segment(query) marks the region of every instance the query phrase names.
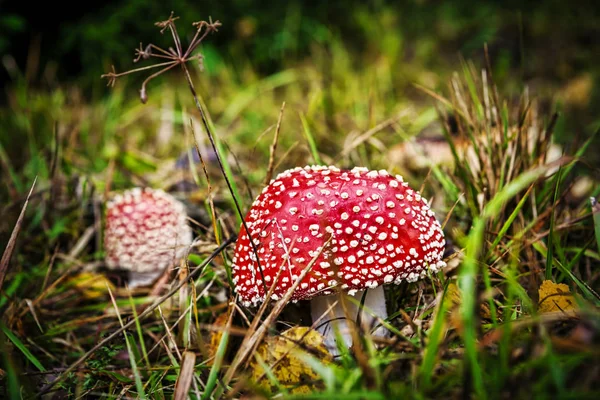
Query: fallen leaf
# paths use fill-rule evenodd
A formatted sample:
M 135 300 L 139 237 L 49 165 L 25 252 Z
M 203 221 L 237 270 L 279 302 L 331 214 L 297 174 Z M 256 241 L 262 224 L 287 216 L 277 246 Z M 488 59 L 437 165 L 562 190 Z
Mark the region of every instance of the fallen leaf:
M 115 291 L 115 287 L 104 275 L 87 272 L 83 272 L 76 275 L 69 279 L 69 283 L 82 293 L 85 298 L 92 299 L 103 296 L 108 293 L 107 286 L 111 291 Z
M 460 290 L 454 282 L 451 282 L 448 286 L 445 296 L 447 301 L 449 301 L 448 309 L 449 315 L 449 322 L 456 330 L 462 331 L 462 318 L 460 315 L 459 308 L 462 301 L 462 295 Z M 479 306 L 479 315 L 482 320 L 491 320 L 491 315 L 490 306 L 485 302 L 481 302 Z
M 250 363 L 253 381 L 263 388 L 273 393 L 278 390 L 277 386 L 267 378 L 265 370 L 258 359 L 270 368 L 270 372 L 277 380 L 280 386 L 294 394 L 311 393 L 318 389 L 320 378 L 299 356 L 302 352 L 309 352 L 318 357 L 323 362 L 330 362 L 330 356 L 323 343 L 324 339 L 322 335 L 308 327 L 294 327 L 277 336 L 267 337 L 263 343 L 257 348 L 256 355 Z
M 560 283 L 558 284 L 546 279 L 538 289 L 539 297 L 538 311 L 541 313 L 545 313 L 572 310 L 578 309 L 574 298 L 571 294 L 568 286 Z
M 210 332 L 210 340 L 208 346 L 208 352 L 209 358 L 207 361 L 207 365 L 212 365 L 216 354 L 223 335 L 223 331 L 226 327 L 230 312 L 226 312 L 219 315 L 212 324 L 216 329 Z
M 594 87 L 594 80 L 591 74 L 584 74 L 574 78 L 567 82 L 565 86 L 560 90 L 559 95 L 566 104 L 570 106 L 582 108 L 587 106 L 589 104 Z

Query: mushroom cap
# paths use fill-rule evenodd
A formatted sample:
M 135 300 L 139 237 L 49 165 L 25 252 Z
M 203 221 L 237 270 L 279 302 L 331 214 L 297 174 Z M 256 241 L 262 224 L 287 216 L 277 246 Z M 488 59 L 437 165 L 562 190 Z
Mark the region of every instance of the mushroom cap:
M 254 305 L 265 300 L 265 289 L 276 283 L 273 299 L 281 298 L 299 277 L 303 270 L 316 257 L 315 262 L 292 296 L 292 300 L 310 299 L 315 296 L 332 294 L 337 288 L 351 292 L 372 288 L 385 283 L 413 282 L 446 266 L 442 260 L 445 244 L 443 230 L 424 198 L 398 176 L 392 176 L 386 171 L 370 171 L 365 168 L 355 168 L 350 171 L 320 166 L 307 166 L 286 171 L 278 175 L 262 192 L 254 202 L 245 219 L 250 234 L 256 246 L 261 272 L 247 232 L 242 225 L 236 247 L 232 269 L 237 291 L 245 305 Z
M 184 205 L 173 197 L 161 190 L 135 188 L 116 195 L 107 203 L 104 241 L 106 265 L 110 268 L 118 268 L 140 273 L 145 273 L 163 270 L 185 255 L 187 247 L 192 243 L 192 232 L 187 223 L 187 218 Z

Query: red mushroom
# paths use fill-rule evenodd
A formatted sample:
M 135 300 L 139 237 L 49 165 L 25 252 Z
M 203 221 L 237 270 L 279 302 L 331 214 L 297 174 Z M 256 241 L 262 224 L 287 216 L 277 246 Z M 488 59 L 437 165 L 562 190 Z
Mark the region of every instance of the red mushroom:
M 312 300 L 313 319 L 321 317 L 336 300 L 338 296 L 329 296 L 341 290 L 361 301 L 362 291 L 369 289 L 364 307 L 371 312 L 362 316 L 362 321 L 368 323 L 376 322 L 376 318 L 387 318 L 382 284 L 388 283 L 413 282 L 441 269 L 445 264 L 442 260 L 445 244 L 442 229 L 425 199 L 398 176 L 394 177 L 385 171 L 370 171 L 365 168 L 355 168 L 348 172 L 334 167 L 308 166 L 283 172 L 266 187 L 254 202 L 245 220 L 255 246 L 251 245 L 249 237 L 243 226 L 236 247 L 232 268 L 237 292 L 245 305 L 256 305 L 265 300 L 265 290 L 276 284 L 272 299 L 280 299 L 298 279 L 303 269 L 316 257 L 312 268 L 291 296 L 292 300 Z M 332 313 L 335 321 L 323 325 L 319 328 L 329 349 L 335 352 L 336 346 L 332 323 L 341 332 L 348 347 L 351 343 L 344 320 L 345 314 L 339 306 Z M 380 327 L 374 334 L 384 336 L 388 331 Z M 353 316 L 357 308 L 349 307 Z M 282 270 L 277 282 L 275 277 Z M 260 272 L 256 255 L 260 261 Z M 351 306 L 357 302 L 347 302 Z
M 187 223 L 187 218 L 184 205 L 172 196 L 160 190 L 134 188 L 116 196 L 107 204 L 104 240 L 106 266 L 110 268 L 117 268 L 129 270 L 129 288 L 149 285 L 159 277 L 169 265 L 171 265 L 184 256 L 188 247 L 192 242 L 192 232 Z

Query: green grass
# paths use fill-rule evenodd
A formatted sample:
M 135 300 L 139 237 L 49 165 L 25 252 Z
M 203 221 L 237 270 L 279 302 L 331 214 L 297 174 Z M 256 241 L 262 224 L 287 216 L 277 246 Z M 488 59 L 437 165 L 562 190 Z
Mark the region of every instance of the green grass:
M 394 45 L 403 39 L 367 23 L 369 14 L 365 10 L 361 20 L 377 49 L 371 58 L 355 53 L 350 44 L 333 32 L 312 48 L 310 58 L 266 77 L 255 71 L 250 60 L 229 61 L 207 56 L 205 73 L 189 65 L 198 105 L 179 70 L 148 85 L 148 104 L 140 105 L 136 88 L 121 80 L 106 98 L 87 98 L 75 87 L 47 91 L 34 89 L 17 80 L 11 90 L 11 103 L 0 111 L 0 121 L 14 140 L 0 140 L 0 212 L 0 237 L 9 237 L 34 179 L 38 177 L 0 294 L 1 330 L 0 397 L 33 396 L 59 379 L 53 389 L 59 397 L 96 396 L 146 398 L 187 398 L 175 388 L 184 386 L 192 399 L 282 394 L 284 398 L 328 398 L 351 399 L 415 398 L 593 397 L 600 394 L 597 378 L 600 355 L 600 308 L 598 267 L 600 263 L 600 212 L 586 200 L 599 192 L 593 188 L 576 198 L 570 185 L 587 170 L 593 178 L 597 168 L 585 161 L 594 136 L 574 149 L 564 149 L 564 157 L 552 163 L 545 158 L 552 144 L 554 120 L 537 109 L 530 94 L 510 98 L 493 81 L 488 70 L 465 61 L 455 66 L 460 72 L 429 70 L 418 56 L 400 73 Z M 380 347 L 371 336 L 333 362 L 307 354 L 299 357 L 318 375 L 314 393 L 299 394 L 282 384 L 260 356 L 255 361 L 267 369 L 268 388 L 250 381 L 246 370 L 261 343 L 290 326 L 310 325 L 297 309 L 272 304 L 257 310 L 236 306 L 231 281 L 231 248 L 226 241 L 238 232 L 240 221 L 264 183 L 282 101 L 286 103 L 274 161 L 276 173 L 290 167 L 323 162 L 346 168 L 358 165 L 402 174 L 432 202 L 439 219 L 446 222 L 450 268 L 415 284 L 387 288 L 388 324 L 394 339 Z M 198 244 L 192 250 L 184 270 L 172 274 L 173 287 L 163 289 L 159 303 L 144 289 L 130 292 L 121 285 L 122 275 L 102 268 L 101 209 L 108 192 L 142 184 L 177 192 L 190 211 Z M 448 143 L 452 164 L 416 170 L 394 161 L 391 150 L 427 129 Z M 538 314 L 538 288 L 545 279 L 568 285 L 579 307 L 575 313 Z M 192 159 L 193 147 L 210 148 L 206 132 L 211 131 L 223 168 L 212 157 L 183 168 L 175 168 L 176 158 Z M 88 291 L 77 284 L 77 273 L 90 272 L 108 278 L 117 288 Z M 425 86 L 432 73 L 450 84 L 414 92 L 414 84 Z M 192 373 L 184 357 L 194 352 Z M 458 285 L 458 298 L 453 297 L 450 285 Z M 206 113 L 206 125 L 200 117 L 198 106 Z M 227 248 L 212 255 L 218 244 Z M 226 324 L 216 319 L 225 313 Z

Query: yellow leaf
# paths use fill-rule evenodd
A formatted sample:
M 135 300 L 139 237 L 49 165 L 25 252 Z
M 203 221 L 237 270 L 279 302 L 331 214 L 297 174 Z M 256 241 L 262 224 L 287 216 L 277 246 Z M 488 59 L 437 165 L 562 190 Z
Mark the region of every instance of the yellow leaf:
M 253 381 L 271 392 L 277 392 L 277 387 L 267 377 L 259 360 L 269 367 L 270 371 L 277 380 L 280 386 L 288 389 L 290 393 L 297 394 L 310 393 L 319 388 L 320 377 L 309 366 L 305 364 L 299 356 L 303 352 L 310 352 L 313 356 L 317 356 L 321 361 L 327 363 L 331 361 L 330 355 L 324 345 L 322 335 L 308 327 L 294 327 L 277 336 L 269 337 L 259 346 L 250 364 Z
M 448 286 L 445 296 L 448 302 L 449 320 L 450 324 L 457 330 L 462 331 L 462 319 L 460 315 L 459 308 L 462 302 L 462 294 L 458 286 L 452 281 Z M 479 315 L 483 320 L 491 320 L 491 313 L 489 305 L 485 302 L 481 302 L 479 305 Z
M 69 279 L 69 283 L 74 286 L 77 290 L 81 291 L 84 297 L 91 299 L 100 297 L 108 293 L 107 286 L 112 291 L 116 290 L 114 286 L 104 275 L 87 272 L 82 272 Z
M 452 281 L 448 286 L 445 295 L 445 301 L 447 301 L 448 313 L 448 320 L 451 326 L 461 332 L 463 326 L 461 317 L 459 312 L 459 308 L 462 301 L 462 298 L 460 290 L 457 285 Z
M 229 317 L 229 312 L 223 313 L 218 316 L 213 323 L 213 327 L 217 328 L 216 330 L 212 330 L 210 334 L 210 341 L 208 347 L 208 353 L 210 358 L 206 361 L 208 365 L 212 365 L 223 334 L 223 330 L 224 330 L 227 324 Z
M 462 300 L 460 291 L 456 283 L 452 282 L 448 285 L 448 287 L 445 295 L 446 299 L 450 301 L 450 308 L 458 307 L 460 305 Z
M 568 286 L 564 284 L 558 284 L 548 280 L 545 280 L 540 287 L 538 291 L 539 295 L 539 305 L 538 312 L 543 313 L 562 311 L 575 310 L 577 306 L 574 298 L 571 294 Z

